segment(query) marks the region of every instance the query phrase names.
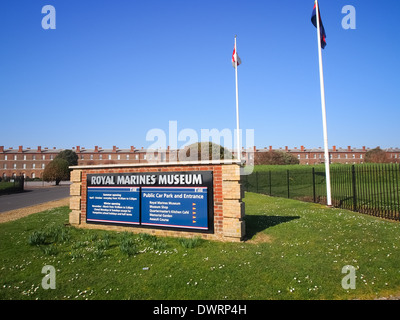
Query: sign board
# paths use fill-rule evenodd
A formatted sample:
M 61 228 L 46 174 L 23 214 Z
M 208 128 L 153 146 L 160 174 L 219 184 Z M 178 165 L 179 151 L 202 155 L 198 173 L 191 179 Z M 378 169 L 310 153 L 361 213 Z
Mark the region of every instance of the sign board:
M 140 192 L 139 188 L 125 187 L 88 187 L 87 194 L 87 221 L 94 222 L 104 222 L 130 224 L 140 224 Z
M 93 223 L 124 224 L 143 227 L 190 230 L 202 232 L 213 232 L 213 180 L 211 171 L 194 171 L 190 172 L 165 172 L 90 174 L 87 175 L 87 209 L 86 222 Z
M 207 187 L 163 187 L 159 188 L 143 187 L 141 194 L 141 201 L 143 209 L 141 221 L 142 225 L 157 226 L 206 230 L 208 229 L 208 214 Z

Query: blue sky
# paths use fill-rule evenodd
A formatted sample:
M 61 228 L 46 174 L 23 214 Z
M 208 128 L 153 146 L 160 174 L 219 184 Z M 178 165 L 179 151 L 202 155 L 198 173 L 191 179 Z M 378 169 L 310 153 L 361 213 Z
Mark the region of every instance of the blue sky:
M 257 147 L 323 147 L 323 141 L 316 30 L 310 22 L 313 0 L 262 1 L 208 0 L 202 1 L 186 0 L 114 1 L 8 0 L 2 2 L 0 25 L 0 106 L 1 110 L 0 145 L 7 147 L 47 147 L 70 148 L 74 146 L 111 148 L 114 144 L 120 148 L 147 147 L 154 142 L 146 140 L 147 131 L 157 128 L 168 131 L 169 121 L 177 121 L 178 131 L 189 127 L 199 134 L 201 129 L 234 129 L 236 125 L 234 69 L 231 64 L 234 36 L 238 34 L 238 51 L 242 64 L 239 69 L 240 128 L 254 130 L 254 142 Z M 399 134 L 400 105 L 399 70 L 400 1 L 396 0 L 382 2 L 369 0 L 320 0 L 321 12 L 327 35 L 327 46 L 323 52 L 329 146 L 400 147 Z M 42 7 L 48 4 L 56 8 L 56 30 L 42 29 Z M 356 30 L 342 29 L 342 8 L 347 4 L 356 8 Z

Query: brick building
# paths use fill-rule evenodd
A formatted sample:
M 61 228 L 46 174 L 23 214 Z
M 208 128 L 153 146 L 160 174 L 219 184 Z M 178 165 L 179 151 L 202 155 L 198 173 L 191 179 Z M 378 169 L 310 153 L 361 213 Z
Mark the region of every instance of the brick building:
M 104 149 L 97 146 L 93 149 L 87 149 L 83 147 L 78 146 L 71 148 L 78 156 L 78 165 L 93 165 L 127 163 L 160 163 L 175 160 L 177 151 L 169 148 L 162 150 L 158 150 L 136 149 L 133 145 L 128 149 L 120 149 L 115 146 L 111 149 Z M 34 149 L 30 148 L 23 149 L 23 146 L 19 146 L 18 149 L 11 148 L 5 149 L 4 146 L 0 146 L 0 177 L 9 177 L 22 175 L 31 178 L 41 178 L 43 171 L 47 164 L 55 158 L 58 153 L 64 150 L 55 148 L 43 148 L 40 146 Z M 242 158 L 250 162 L 254 159 L 255 153 L 267 152 L 271 150 L 289 152 L 299 159 L 301 165 L 311 165 L 324 163 L 324 150 L 321 148 L 305 148 L 304 146 L 291 148 L 286 147 L 284 148 L 274 149 L 270 146 L 269 148 L 255 149 L 243 149 Z M 354 164 L 358 164 L 364 162 L 366 152 L 371 149 L 365 147 L 359 148 L 338 148 L 334 146 L 329 150 L 331 163 Z M 391 162 L 396 163 L 400 163 L 400 148 L 391 148 L 385 149 Z

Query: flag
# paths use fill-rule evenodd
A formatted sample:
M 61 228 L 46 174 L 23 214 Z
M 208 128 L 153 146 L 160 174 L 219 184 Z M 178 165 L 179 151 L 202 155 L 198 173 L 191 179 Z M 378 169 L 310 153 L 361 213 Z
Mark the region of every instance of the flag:
M 235 61 L 236 61 L 235 59 L 237 58 L 237 65 L 239 66 L 241 64 L 241 60 L 239 56 L 238 56 L 236 52 L 236 50 L 235 46 L 233 51 L 232 58 L 232 64 L 234 68 L 235 66 Z
M 327 43 L 326 42 L 326 35 L 324 27 L 322 22 L 320 8 L 319 9 L 319 16 L 320 28 L 321 44 L 321 48 L 324 49 Z M 317 28 L 316 13 L 316 2 L 315 2 L 312 14 L 311 21 L 313 25 Z

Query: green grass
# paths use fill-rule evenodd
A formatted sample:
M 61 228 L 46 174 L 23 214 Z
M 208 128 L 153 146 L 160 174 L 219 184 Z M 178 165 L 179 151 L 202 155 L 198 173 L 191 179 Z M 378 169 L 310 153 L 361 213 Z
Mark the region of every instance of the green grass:
M 336 299 L 371 298 L 400 293 L 400 229 L 399 224 L 339 209 L 329 209 L 317 204 L 307 203 L 250 193 L 246 193 L 246 223 L 249 240 L 241 243 L 224 243 L 204 240 L 160 237 L 146 234 L 137 234 L 78 229 L 64 225 L 68 220 L 69 208 L 63 207 L 38 213 L 19 220 L 0 225 L 0 299 L 193 299 Z M 344 275 L 340 272 L 345 265 L 351 265 L 357 268 L 356 290 L 344 290 L 340 284 Z M 56 270 L 56 289 L 44 290 L 40 285 L 44 276 L 41 272 L 44 265 L 53 265 Z

